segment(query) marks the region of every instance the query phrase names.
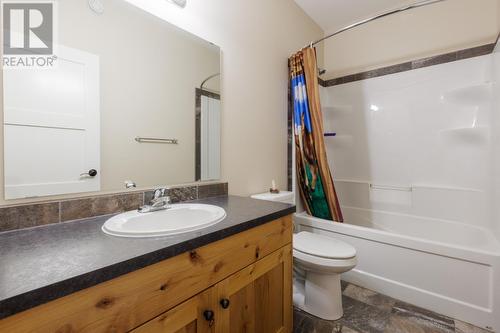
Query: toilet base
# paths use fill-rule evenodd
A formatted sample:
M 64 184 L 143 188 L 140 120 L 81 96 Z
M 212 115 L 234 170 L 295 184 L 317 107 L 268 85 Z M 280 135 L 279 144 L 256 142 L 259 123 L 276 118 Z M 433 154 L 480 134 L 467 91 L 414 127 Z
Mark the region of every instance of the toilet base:
M 342 296 L 340 280 L 340 274 L 318 274 L 308 271 L 304 280 L 298 278 L 294 280 L 294 289 L 293 294 L 294 305 L 303 310 L 315 316 L 328 320 L 337 320 L 343 316 L 342 300 Z

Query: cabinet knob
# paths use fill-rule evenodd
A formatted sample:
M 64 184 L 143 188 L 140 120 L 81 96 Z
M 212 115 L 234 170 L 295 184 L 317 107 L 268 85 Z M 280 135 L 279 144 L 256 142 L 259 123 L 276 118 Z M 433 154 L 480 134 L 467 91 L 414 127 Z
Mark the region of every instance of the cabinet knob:
M 204 315 L 205 320 L 209 321 L 213 321 L 214 317 L 214 312 L 210 310 L 207 310 L 203 312 L 203 317 Z
M 80 174 L 81 177 L 86 176 L 91 177 L 95 177 L 97 174 L 98 173 L 96 169 L 90 169 L 89 171 L 84 173 Z
M 230 303 L 229 299 L 224 298 L 220 300 L 220 304 L 223 309 L 227 309 L 229 307 Z

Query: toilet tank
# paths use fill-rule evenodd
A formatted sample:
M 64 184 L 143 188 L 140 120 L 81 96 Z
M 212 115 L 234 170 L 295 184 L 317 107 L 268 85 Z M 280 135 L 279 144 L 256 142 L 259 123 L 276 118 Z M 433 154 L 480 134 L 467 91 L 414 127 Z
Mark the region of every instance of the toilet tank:
M 251 198 L 270 201 L 281 202 L 285 203 L 294 204 L 294 193 L 290 191 L 281 191 L 278 193 L 271 193 L 269 192 L 251 195 Z

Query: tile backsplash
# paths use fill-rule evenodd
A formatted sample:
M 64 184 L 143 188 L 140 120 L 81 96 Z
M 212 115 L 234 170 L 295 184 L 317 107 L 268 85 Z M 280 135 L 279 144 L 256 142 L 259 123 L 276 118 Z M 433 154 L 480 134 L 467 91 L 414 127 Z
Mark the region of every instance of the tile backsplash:
M 68 221 L 122 212 L 135 209 L 144 204 L 149 202 L 153 196 L 154 190 L 152 190 L 119 193 L 53 201 L 42 203 L 23 204 L 21 205 L 0 207 L 0 232 L 15 230 Z M 168 193 L 173 203 L 210 197 L 228 195 L 228 183 L 211 183 L 209 184 L 189 185 L 170 188 Z
M 414 60 L 406 62 L 362 72 L 352 74 L 340 77 L 333 78 L 326 80 L 319 78 L 319 84 L 324 87 L 328 87 L 367 79 L 383 76 L 426 67 L 447 63 L 484 55 L 492 53 L 497 43 L 491 43 L 466 49 L 463 49 L 452 52 Z

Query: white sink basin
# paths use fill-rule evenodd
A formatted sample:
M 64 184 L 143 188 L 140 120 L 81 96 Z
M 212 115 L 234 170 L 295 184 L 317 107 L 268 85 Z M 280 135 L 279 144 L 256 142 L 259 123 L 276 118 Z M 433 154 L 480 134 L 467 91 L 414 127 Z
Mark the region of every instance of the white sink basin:
M 115 216 L 107 220 L 102 228 L 103 232 L 111 235 L 125 237 L 156 237 L 181 234 L 198 230 L 211 226 L 221 221 L 226 217 L 226 213 L 223 208 L 216 206 L 204 204 L 172 204 L 169 209 L 145 213 L 141 213 L 137 211 L 130 211 Z

